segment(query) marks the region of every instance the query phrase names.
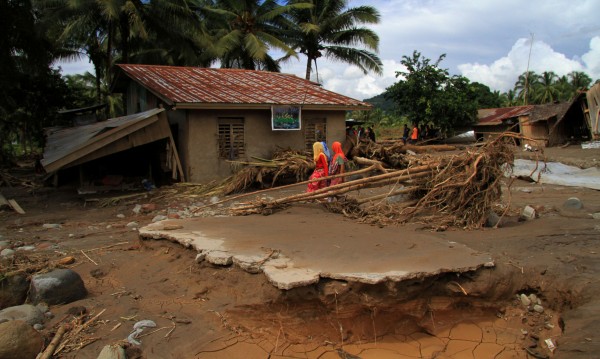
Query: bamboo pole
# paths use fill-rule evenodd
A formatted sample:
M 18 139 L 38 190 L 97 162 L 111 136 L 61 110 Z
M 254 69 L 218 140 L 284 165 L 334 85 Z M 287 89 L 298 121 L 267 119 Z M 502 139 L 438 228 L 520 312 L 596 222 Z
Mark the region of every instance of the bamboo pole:
M 376 170 L 380 171 L 385 172 L 385 169 L 376 165 L 372 165 L 372 166 L 359 170 L 331 176 L 321 177 L 321 178 L 304 181 L 282 186 L 275 187 L 257 191 L 242 194 L 227 198 L 217 202 L 205 205 L 195 209 L 192 213 L 195 213 L 203 209 L 242 198 L 253 195 L 262 194 L 268 192 L 279 190 L 286 189 L 315 182 L 344 177 L 366 173 Z
M 52 340 L 42 353 L 40 357 L 37 359 L 48 359 L 52 358 L 53 355 L 55 350 L 66 330 L 66 326 L 65 325 L 61 325 L 58 329 L 54 336 Z

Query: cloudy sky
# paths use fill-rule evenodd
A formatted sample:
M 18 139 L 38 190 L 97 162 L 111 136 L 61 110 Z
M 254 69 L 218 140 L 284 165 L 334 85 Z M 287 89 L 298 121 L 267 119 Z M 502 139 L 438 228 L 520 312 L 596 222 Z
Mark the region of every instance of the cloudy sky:
M 442 54 L 447 54 L 440 67 L 449 69 L 450 73 L 463 75 L 470 79 L 487 85 L 493 90 L 506 91 L 512 88 L 519 75 L 526 71 L 529 53 L 531 47 L 530 70 L 540 73 L 544 71 L 553 71 L 559 75 L 564 75 L 572 71 L 585 71 L 593 80 L 600 79 L 600 23 L 597 16 L 600 11 L 600 0 L 382 0 L 349 0 L 349 6 L 371 5 L 381 13 L 381 22 L 371 28 L 380 36 L 379 55 L 384 65 L 383 75 L 363 74 L 358 68 L 341 63 L 330 62 L 323 58 L 318 61 L 319 79 L 325 88 L 361 100 L 381 93 L 396 81 L 395 72 L 404 69 L 400 63 L 403 56 L 410 56 L 415 49 L 434 62 Z M 283 66 L 282 71 L 304 77 L 306 58 L 301 55 L 299 59 Z M 65 74 L 89 70 L 87 62 L 61 64 Z

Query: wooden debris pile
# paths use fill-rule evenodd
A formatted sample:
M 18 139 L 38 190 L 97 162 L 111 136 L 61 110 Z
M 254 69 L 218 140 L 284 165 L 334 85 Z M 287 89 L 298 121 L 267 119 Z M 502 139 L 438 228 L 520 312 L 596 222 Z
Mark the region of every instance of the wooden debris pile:
M 330 210 L 342 213 L 347 216 L 364 222 L 382 225 L 420 220 L 435 223 L 434 227 L 439 228 L 450 225 L 471 228 L 477 228 L 483 226 L 490 212 L 501 198 L 501 181 L 506 169 L 506 164 L 513 165 L 513 136 L 502 136 L 476 149 L 464 151 L 454 154 L 425 157 L 420 161 L 409 162 L 407 168 L 396 170 L 384 169 L 383 163 L 373 160 L 357 158 L 356 162 L 370 164 L 366 169 L 335 176 L 326 177 L 325 179 L 361 174 L 367 177 L 324 188 L 311 193 L 303 193 L 273 200 L 258 200 L 240 205 L 231 209 L 232 213 L 238 215 L 257 213 L 268 214 L 291 203 L 302 201 L 322 201 Z M 366 198 L 358 196 L 352 197 L 348 194 L 366 188 L 380 188 L 382 193 Z M 403 194 L 403 200 L 395 203 L 387 199 Z
M 49 359 L 64 352 L 76 351 L 102 338 L 88 333 L 90 327 L 98 323 L 98 318 L 107 310 L 104 309 L 92 317 L 88 318 L 87 312 L 75 317 L 68 323 L 61 324 L 56 331 L 52 340 L 39 357 L 43 359 Z M 61 322 L 67 318 L 65 317 Z
M 252 187 L 272 187 L 278 184 L 294 181 L 298 182 L 307 179 L 314 167 L 310 154 L 303 152 L 288 149 L 276 152 L 271 160 L 253 157 L 256 161 L 252 162 L 238 161 L 230 161 L 233 166 L 245 166 L 237 171 L 234 175 L 227 179 L 224 185 L 224 194 L 238 193 Z
M 447 145 L 433 145 L 419 146 L 410 144 L 406 144 L 401 140 L 397 141 L 389 141 L 378 143 L 370 141 L 361 141 L 351 149 L 351 157 L 358 157 L 367 158 L 380 161 L 386 166 L 392 168 L 407 168 L 412 162 L 417 161 L 426 153 L 431 152 L 453 151 L 457 149 L 456 147 Z M 418 153 L 420 156 L 413 155 Z

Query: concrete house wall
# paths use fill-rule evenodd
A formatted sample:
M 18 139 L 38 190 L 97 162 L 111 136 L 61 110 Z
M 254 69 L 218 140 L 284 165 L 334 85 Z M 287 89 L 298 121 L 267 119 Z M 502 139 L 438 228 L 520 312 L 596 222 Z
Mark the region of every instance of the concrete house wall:
M 294 131 L 272 131 L 271 126 L 271 110 L 186 110 L 186 119 L 179 130 L 180 149 L 184 170 L 189 181 L 194 182 L 203 182 L 223 178 L 232 174 L 232 168 L 229 159 L 219 156 L 219 137 L 218 130 L 219 124 L 231 119 L 242 120 L 244 132 L 244 154 L 232 160 L 237 161 L 255 161 L 252 156 L 270 159 L 277 148 L 290 148 L 296 150 L 306 149 L 306 137 L 311 135 L 308 124 L 313 123 L 326 123 L 328 144 L 343 140 L 345 135 L 345 111 L 328 111 L 308 110 L 302 112 L 302 129 Z

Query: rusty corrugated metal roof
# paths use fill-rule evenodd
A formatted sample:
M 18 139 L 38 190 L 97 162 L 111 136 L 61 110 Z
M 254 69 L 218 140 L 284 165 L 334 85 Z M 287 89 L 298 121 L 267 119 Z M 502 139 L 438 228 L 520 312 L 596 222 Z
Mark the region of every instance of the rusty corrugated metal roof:
M 531 113 L 534 107 L 533 105 L 529 105 L 525 106 L 521 106 L 501 108 L 486 109 L 482 109 L 478 111 L 478 120 L 476 125 L 480 126 L 491 125 L 495 125 L 502 124 L 503 120 L 505 120 L 525 115 Z
M 160 97 L 174 104 L 202 104 L 217 105 L 221 104 L 256 105 L 310 105 L 322 107 L 341 107 L 349 109 L 362 109 L 371 108 L 370 104 L 327 90 L 313 82 L 302 79 L 294 75 L 281 73 L 236 69 L 225 69 L 128 64 L 127 64 L 117 65 L 131 78 Z

